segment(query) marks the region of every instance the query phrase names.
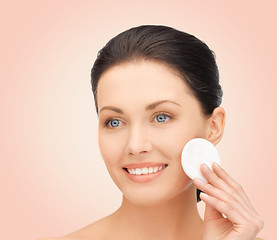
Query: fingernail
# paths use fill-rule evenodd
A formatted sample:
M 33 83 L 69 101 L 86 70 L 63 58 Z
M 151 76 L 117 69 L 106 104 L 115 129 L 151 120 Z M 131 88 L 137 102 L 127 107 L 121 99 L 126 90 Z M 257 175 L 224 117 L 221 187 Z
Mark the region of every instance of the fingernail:
M 214 162 L 214 165 L 218 168 L 220 168 L 220 165 L 218 163 Z
M 210 171 L 210 169 L 207 164 L 204 163 L 202 164 L 205 169 L 209 169 Z
M 204 197 L 205 198 L 209 197 L 209 195 L 203 192 L 201 192 L 200 195 L 200 197 Z
M 199 183 L 205 183 L 202 179 L 198 178 L 194 178 L 195 181 Z

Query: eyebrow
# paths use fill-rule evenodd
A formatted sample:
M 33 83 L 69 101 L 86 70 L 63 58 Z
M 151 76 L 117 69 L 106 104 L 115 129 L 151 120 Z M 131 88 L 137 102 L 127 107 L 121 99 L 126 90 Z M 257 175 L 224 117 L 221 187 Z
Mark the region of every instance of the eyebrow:
M 145 109 L 147 111 L 153 110 L 155 108 L 159 105 L 167 102 L 175 104 L 179 106 L 181 106 L 181 105 L 171 100 L 159 100 L 161 101 L 157 101 L 146 106 Z M 121 109 L 111 106 L 106 106 L 102 108 L 99 113 L 104 110 L 111 110 L 121 114 L 125 114 L 124 113 Z

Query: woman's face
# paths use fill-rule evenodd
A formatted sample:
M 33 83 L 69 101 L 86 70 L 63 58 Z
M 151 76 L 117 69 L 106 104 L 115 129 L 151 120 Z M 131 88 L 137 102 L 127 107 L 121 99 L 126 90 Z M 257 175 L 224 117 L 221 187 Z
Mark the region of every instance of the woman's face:
M 165 64 L 143 60 L 136 62 L 130 62 L 114 66 L 105 71 L 99 80 L 97 92 L 99 115 L 98 139 L 101 154 L 111 177 L 126 199 L 138 205 L 153 205 L 171 199 L 187 189 L 193 183 L 182 170 L 181 161 L 182 149 L 190 139 L 199 137 L 206 138 L 208 130 L 207 119 L 202 116 L 200 104 L 183 81 Z M 138 168 L 142 169 L 144 164 L 148 167 L 145 162 L 166 166 L 162 171 L 154 174 L 160 175 L 153 180 L 151 174 L 145 175 L 131 175 L 137 179 L 131 181 L 130 174 L 123 168 L 130 164 L 143 164 Z

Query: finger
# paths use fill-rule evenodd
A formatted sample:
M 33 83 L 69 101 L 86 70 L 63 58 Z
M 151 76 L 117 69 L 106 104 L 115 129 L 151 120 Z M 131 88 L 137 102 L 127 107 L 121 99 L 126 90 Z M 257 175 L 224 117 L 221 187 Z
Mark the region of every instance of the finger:
M 233 190 L 231 190 L 230 194 L 235 194 L 236 192 L 239 193 L 239 194 L 245 203 L 247 203 L 250 208 L 257 214 L 257 213 L 254 208 L 246 194 L 243 189 L 241 185 L 236 182 L 224 169 L 217 164 L 213 163 L 215 164 L 212 165 L 214 173 L 221 179 L 225 181 Z
M 224 198 L 220 198 L 225 202 L 227 198 L 227 202 L 233 198 L 235 198 L 237 201 L 236 205 L 240 204 L 243 209 L 244 209 L 245 217 L 246 217 L 250 220 L 254 218 L 258 218 L 259 216 L 258 214 L 253 207 L 246 195 L 241 186 L 238 184 L 236 185 L 240 186 L 237 190 L 232 187 L 235 185 L 230 185 L 223 180 L 227 178 L 222 179 L 220 174 L 216 175 L 222 170 L 225 175 L 225 177 L 229 177 L 233 180 L 233 184 L 236 183 L 227 173 L 227 172 L 223 170 L 220 166 L 214 163 L 213 166 L 213 172 L 207 165 L 203 164 L 201 165 L 201 169 L 202 173 L 210 183 L 217 187 L 225 192 L 229 193 L 230 197 L 226 196 Z M 199 189 L 201 190 L 205 192 L 205 190 Z
M 238 211 L 233 208 L 229 205 L 222 201 L 216 198 L 205 193 L 201 192 L 200 195 L 201 200 L 207 204 L 214 208 L 221 213 L 223 213 L 233 224 L 237 224 L 242 225 L 246 220 L 242 214 Z
M 230 192 L 230 186 L 222 179 L 218 176 L 205 164 L 201 164 L 200 168 L 201 172 L 205 178 L 206 178 L 209 183 L 216 187 L 225 191 Z
M 216 209 L 210 205 L 208 204 L 204 204 L 206 205 L 205 208 L 204 219 L 205 221 L 216 220 L 224 218 L 221 212 L 220 212 Z
M 207 207 L 209 205 L 217 210 L 222 213 L 230 220 L 234 227 L 240 228 L 244 228 L 244 231 L 251 232 L 249 233 L 254 232 L 254 237 L 264 226 L 264 222 L 260 218 L 254 219 L 245 219 L 245 217 L 239 212 L 231 206 L 220 200 L 205 193 L 201 192 L 200 195 L 201 200 L 206 203 Z
M 247 210 L 248 206 L 253 209 L 253 207 L 250 202 L 245 193 L 238 189 L 234 189 L 233 185 L 230 185 L 230 182 L 226 181 L 226 178 L 221 178 L 220 174 L 224 174 L 221 171 L 222 168 L 218 165 L 214 163 L 212 166 L 213 167 L 213 171 L 205 164 L 201 165 L 201 170 L 203 175 L 208 181 L 210 183 L 214 186 L 228 193 L 233 196 L 239 201 L 243 201 L 246 206 L 245 207 Z M 227 177 L 225 170 L 225 177 Z M 219 175 L 216 174 L 219 173 Z M 231 178 L 229 175 L 228 176 Z
M 241 215 L 245 216 L 245 218 L 250 219 L 254 217 L 254 215 L 250 212 L 252 212 L 250 208 L 250 211 L 249 208 L 245 207 L 240 201 L 233 196 L 223 190 L 217 188 L 210 184 L 205 182 L 200 179 L 197 178 L 193 180 L 197 188 L 199 189 L 210 196 L 211 196 L 227 204 L 233 209 L 234 209 L 239 212 L 240 212 Z

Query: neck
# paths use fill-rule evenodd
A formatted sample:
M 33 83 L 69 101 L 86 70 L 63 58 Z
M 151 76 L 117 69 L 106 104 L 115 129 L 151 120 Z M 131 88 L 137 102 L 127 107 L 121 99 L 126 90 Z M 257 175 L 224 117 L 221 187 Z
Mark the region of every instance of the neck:
M 119 209 L 113 214 L 114 226 L 117 232 L 125 233 L 126 238 L 132 236 L 133 239 L 176 239 L 201 239 L 203 228 L 203 222 L 198 213 L 196 195 L 194 186 L 187 189 L 174 198 L 160 204 L 152 206 L 141 206 L 135 205 L 123 196 L 123 200 Z

